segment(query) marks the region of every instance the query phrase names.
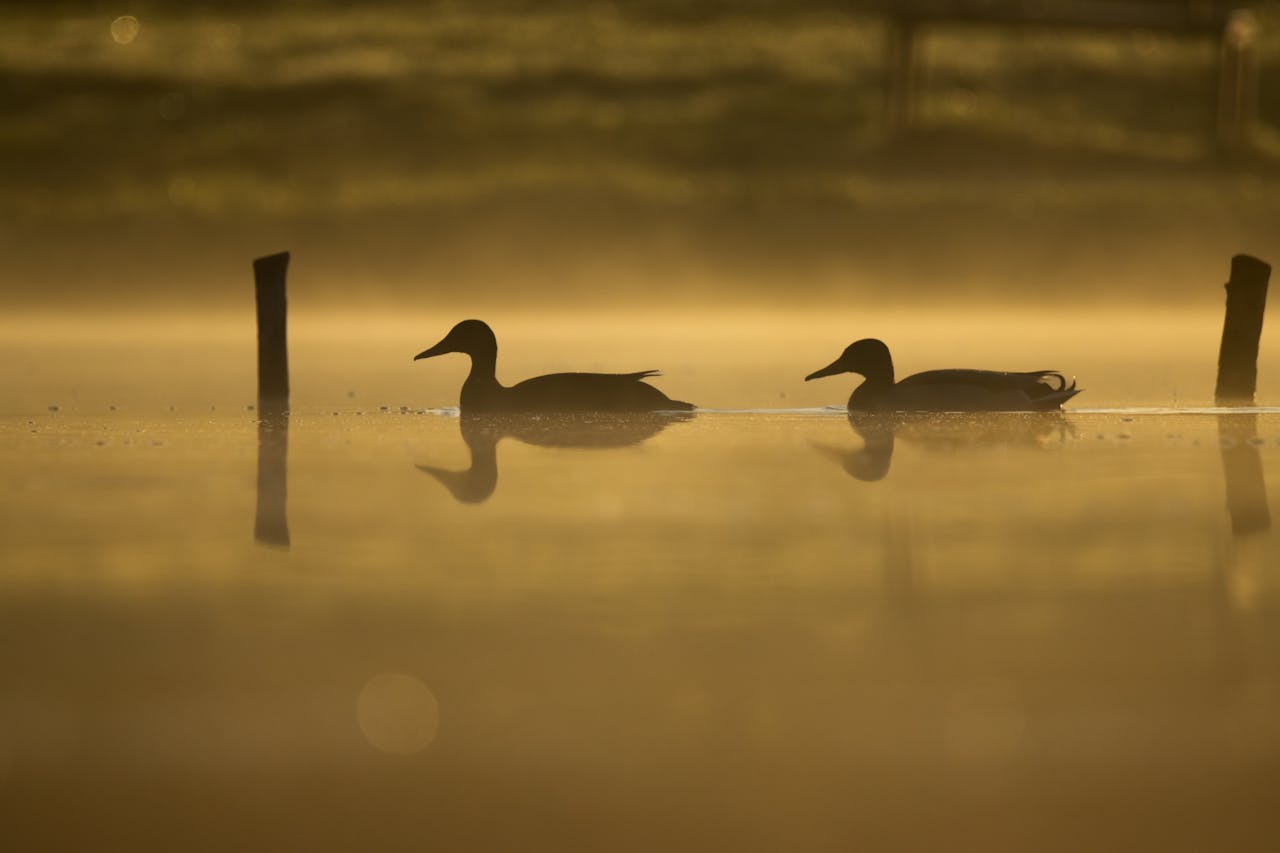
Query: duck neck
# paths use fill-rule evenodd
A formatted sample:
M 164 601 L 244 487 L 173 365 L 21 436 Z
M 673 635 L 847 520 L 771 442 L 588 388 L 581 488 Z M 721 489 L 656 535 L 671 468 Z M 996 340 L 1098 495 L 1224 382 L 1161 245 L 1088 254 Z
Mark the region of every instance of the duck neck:
M 848 409 L 852 411 L 875 411 L 883 408 L 884 401 L 891 393 L 894 386 L 894 371 L 891 359 L 886 354 L 883 360 L 877 362 L 858 372 L 864 377 L 864 381 L 855 388 L 848 402 Z
M 468 354 L 471 358 L 471 370 L 462 387 L 460 406 L 463 410 L 480 411 L 490 407 L 493 401 L 504 389 L 496 378 L 496 348 Z
M 886 348 L 882 353 L 865 365 L 863 369 L 859 371 L 865 378 L 866 384 L 870 384 L 874 387 L 883 387 L 892 386 L 895 381 L 895 372 L 891 356 Z

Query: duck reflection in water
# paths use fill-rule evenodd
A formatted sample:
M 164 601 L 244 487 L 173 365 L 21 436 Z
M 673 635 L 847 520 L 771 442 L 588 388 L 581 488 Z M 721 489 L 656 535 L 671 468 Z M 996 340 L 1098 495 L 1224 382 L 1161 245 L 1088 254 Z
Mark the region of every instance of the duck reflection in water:
M 850 476 L 862 481 L 875 482 L 887 477 L 897 437 L 930 450 L 950 452 L 976 447 L 1017 447 L 1040 450 L 1053 443 L 1061 443 L 1074 432 L 1070 423 L 1061 412 L 964 414 L 943 416 L 927 413 L 894 413 L 849 411 L 848 418 L 851 429 L 863 440 L 863 446 L 852 450 L 819 443 L 814 445 L 818 451 L 838 462 Z
M 550 448 L 593 449 L 619 448 L 638 444 L 656 435 L 673 423 L 693 418 L 691 413 L 641 413 L 575 413 L 551 415 L 512 414 L 504 415 L 461 415 L 460 420 L 461 435 L 470 452 L 471 464 L 466 470 L 451 470 L 429 465 L 417 465 L 417 469 L 430 475 L 447 488 L 456 501 L 463 503 L 482 503 L 495 492 L 498 480 L 497 445 L 502 438 L 510 437 L 530 445 Z

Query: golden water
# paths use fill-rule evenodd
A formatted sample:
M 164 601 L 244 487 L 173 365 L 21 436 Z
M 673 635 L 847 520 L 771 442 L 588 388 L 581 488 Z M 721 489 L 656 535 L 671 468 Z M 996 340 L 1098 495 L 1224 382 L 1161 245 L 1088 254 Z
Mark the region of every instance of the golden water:
M 639 428 L 624 447 L 549 447 L 506 434 L 464 438 L 458 417 L 425 409 L 452 404 L 462 364 L 407 361 L 448 327 L 375 326 L 365 340 L 300 327 L 293 372 L 298 406 L 284 424 L 263 430 L 243 402 L 253 366 L 236 336 L 9 337 L 5 357 L 22 368 L 0 423 L 0 794 L 6 834 L 19 849 L 868 850 L 1271 850 L 1280 827 L 1270 796 L 1280 781 L 1280 546 L 1268 522 L 1280 502 L 1280 414 L 1098 411 L 1145 387 L 1144 405 L 1173 405 L 1172 377 L 1192 376 L 1201 404 L 1206 366 L 1174 347 L 1198 321 L 1139 334 L 1165 343 L 1111 369 L 1066 335 L 977 336 L 965 364 L 1068 369 L 1089 389 L 1064 416 L 939 417 L 853 427 L 838 408 L 853 381 L 798 382 L 848 343 L 828 328 L 779 340 L 763 325 L 708 324 L 709 347 L 678 326 L 648 337 L 608 330 L 505 336 L 500 373 L 510 380 L 546 369 L 667 367 L 663 390 L 711 406 L 797 409 L 715 413 Z M 895 346 L 905 371 L 948 364 L 943 321 Z M 618 443 L 623 426 L 575 426 L 569 444 Z M 112 370 L 126 364 L 147 377 L 132 384 Z M 383 368 L 359 353 L 386 350 Z

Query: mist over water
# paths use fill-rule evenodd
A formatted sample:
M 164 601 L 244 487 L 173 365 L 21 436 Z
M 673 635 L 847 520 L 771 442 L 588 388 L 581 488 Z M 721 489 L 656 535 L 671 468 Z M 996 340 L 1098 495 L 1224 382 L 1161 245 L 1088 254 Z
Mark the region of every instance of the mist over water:
M 498 378 L 508 385 L 537 374 L 566 371 L 623 372 L 658 368 L 664 375 L 653 382 L 671 395 L 712 409 L 783 409 L 844 405 L 860 378 L 847 375 L 806 383 L 802 377 L 828 363 L 858 337 L 879 337 L 889 344 L 899 376 L 948 366 L 1006 370 L 1057 369 L 1086 389 L 1068 406 L 1091 408 L 1211 406 L 1222 308 L 1095 312 L 1056 307 L 1033 310 L 976 309 L 969 312 L 891 309 L 748 312 L 730 308 L 669 312 L 651 305 L 631 310 L 612 312 L 500 312 L 482 315 L 499 336 Z M 43 413 L 50 404 L 81 414 L 103 413 L 112 405 L 142 415 L 175 406 L 187 413 L 252 405 L 256 386 L 254 320 L 248 309 L 237 315 L 168 316 L 137 320 L 118 316 L 108 326 L 94 320 L 30 319 L 6 324 L 0 355 L 6 363 L 4 414 Z M 470 363 L 463 354 L 412 363 L 412 356 L 439 339 L 466 314 L 438 310 L 388 314 L 298 312 L 290 328 L 293 408 L 301 410 L 373 410 L 383 406 L 419 409 L 455 406 Z M 1259 361 L 1259 402 L 1280 397 L 1280 352 L 1265 334 Z

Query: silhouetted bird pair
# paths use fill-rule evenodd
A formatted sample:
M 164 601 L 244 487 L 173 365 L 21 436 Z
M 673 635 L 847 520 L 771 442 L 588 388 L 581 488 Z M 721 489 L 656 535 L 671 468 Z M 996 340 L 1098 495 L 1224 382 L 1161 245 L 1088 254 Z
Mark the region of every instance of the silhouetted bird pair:
M 929 370 L 896 382 L 888 346 L 876 339 L 864 339 L 851 344 L 835 362 L 805 377 L 805 381 L 848 372 L 860 374 L 866 380 L 856 388 L 848 402 L 849 411 L 1047 411 L 1056 409 L 1080 391 L 1057 371 L 1043 370 L 1017 373 L 964 369 Z M 490 327 L 480 320 L 465 320 L 457 324 L 442 341 L 415 356 L 415 360 L 456 352 L 469 355 L 473 366 L 461 389 L 460 408 L 463 413 L 549 413 L 690 411 L 693 404 L 671 399 L 643 380 L 660 374 L 655 369 L 626 374 L 560 373 L 531 378 L 507 388 L 496 379 L 497 341 Z

